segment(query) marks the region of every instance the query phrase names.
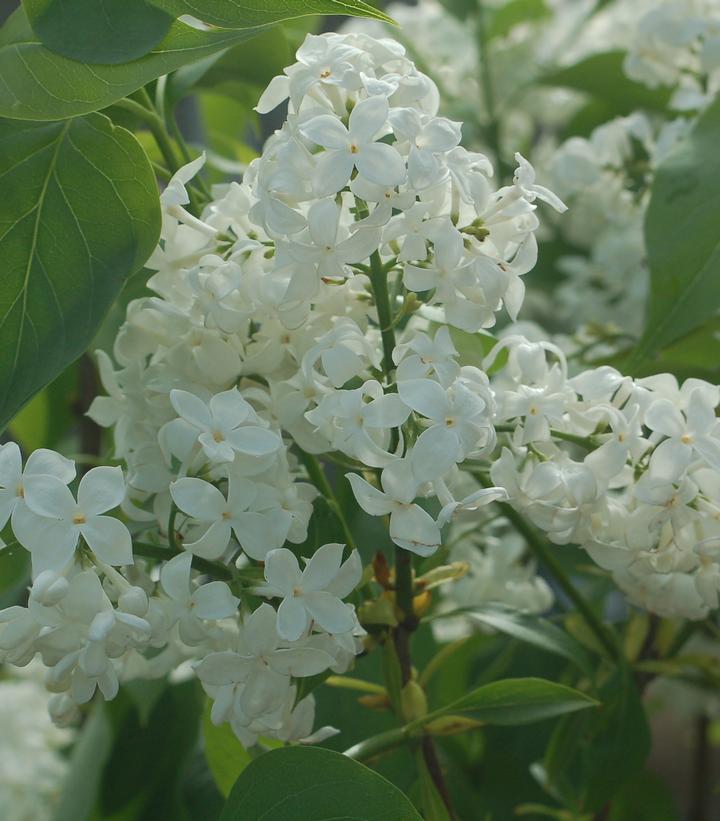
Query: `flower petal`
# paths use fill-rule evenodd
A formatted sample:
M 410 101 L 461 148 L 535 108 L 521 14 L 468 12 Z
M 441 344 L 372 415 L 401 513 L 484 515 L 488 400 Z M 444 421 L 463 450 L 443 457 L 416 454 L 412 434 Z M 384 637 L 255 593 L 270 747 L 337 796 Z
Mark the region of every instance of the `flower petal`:
M 43 475 L 33 475 L 25 478 L 23 482 L 25 500 L 28 507 L 37 515 L 55 519 L 71 519 L 76 512 L 77 506 L 70 490 L 61 480 L 53 476 Z
M 90 548 L 101 561 L 113 566 L 124 565 L 130 565 L 134 564 L 131 536 L 126 526 L 119 520 L 109 516 L 92 516 L 79 527 L 80 531 Z
M 95 516 L 117 507 L 123 502 L 126 492 L 126 485 L 121 467 L 98 466 L 92 469 L 83 476 L 78 487 L 78 505 L 86 516 Z
M 355 624 L 354 610 L 351 605 L 346 604 L 331 594 L 324 591 L 310 592 L 304 597 L 305 605 L 315 621 L 322 629 L 331 634 L 341 634 L 352 630 Z
M 280 636 L 288 641 L 295 641 L 301 638 L 307 629 L 309 618 L 302 599 L 290 596 L 282 601 L 277 612 L 277 631 Z
M 197 588 L 190 597 L 190 602 L 194 615 L 198 618 L 206 620 L 214 620 L 231 617 L 236 613 L 240 600 L 233 596 L 227 584 L 221 581 L 212 581 Z
M 220 490 L 210 483 L 200 479 L 191 477 L 185 477 L 177 480 L 170 485 L 170 492 L 173 500 L 180 510 L 198 521 L 205 522 L 213 522 L 222 518 L 228 507 L 228 503 Z
M 341 565 L 344 545 L 337 543 L 329 543 L 318 548 L 309 560 L 302 574 L 302 580 L 301 584 L 304 591 L 308 592 L 320 590 L 324 590 L 337 574 Z

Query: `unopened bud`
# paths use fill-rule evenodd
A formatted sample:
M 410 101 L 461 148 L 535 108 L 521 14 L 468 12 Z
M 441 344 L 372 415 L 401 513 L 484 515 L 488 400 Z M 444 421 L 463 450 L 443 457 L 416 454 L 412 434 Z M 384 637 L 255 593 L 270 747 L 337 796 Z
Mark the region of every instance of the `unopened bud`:
M 370 694 L 361 696 L 357 699 L 360 704 L 370 709 L 378 711 L 386 711 L 390 709 L 391 705 L 388 695 L 384 693 L 380 694 Z
M 60 602 L 68 592 L 69 584 L 66 578 L 51 570 L 47 570 L 40 573 L 34 581 L 30 594 L 31 598 L 46 606 L 53 606 Z
M 411 680 L 403 687 L 401 694 L 401 707 L 404 720 L 408 722 L 423 718 L 428 713 L 427 704 L 427 699 L 423 689 L 417 681 Z
M 149 605 L 147 594 L 140 587 L 131 587 L 120 595 L 118 602 L 119 609 L 125 612 L 136 616 L 143 617 L 147 612 Z

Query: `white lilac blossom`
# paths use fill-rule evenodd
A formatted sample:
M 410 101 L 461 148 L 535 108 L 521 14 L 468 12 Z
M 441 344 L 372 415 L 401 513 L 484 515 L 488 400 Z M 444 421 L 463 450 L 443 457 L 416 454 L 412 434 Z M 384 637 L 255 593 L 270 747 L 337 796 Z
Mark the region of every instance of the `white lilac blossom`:
M 51 714 L 61 724 L 97 694 L 112 699 L 126 677 L 163 677 L 188 661 L 212 702 L 212 721 L 229 723 L 245 745 L 264 737 L 312 743 L 332 732 L 328 727 L 313 733 L 314 698 L 298 698 L 300 678 L 349 670 L 366 637 L 354 605 L 364 575 L 347 521 L 340 517 L 350 544 L 319 544 L 311 520 L 319 493 L 337 515 L 318 456 L 343 466 L 334 474 L 364 514 L 378 518 L 397 548 L 430 558 L 444 545 L 461 559 L 488 533 L 463 583 L 461 602 L 493 600 L 535 611 L 549 607 L 553 595 L 510 540 L 495 502 L 509 504 L 557 544 L 578 543 L 634 601 L 653 611 L 699 618 L 718 606 L 720 590 L 720 431 L 715 419 L 719 388 L 693 379 L 680 386 L 667 376 L 634 381 L 606 367 L 571 376 L 558 346 L 507 334 L 482 361 L 500 310 L 515 318 L 524 297 L 522 278 L 536 263 L 538 214 L 566 208 L 520 154 L 514 179 L 494 187 L 489 159 L 459 147 L 460 123 L 438 116 L 439 91 L 394 41 L 358 34 L 308 36 L 295 64 L 272 82 L 258 106 L 267 111 L 289 97 L 289 116 L 239 182 L 217 187 L 200 215 L 188 213 L 185 187 L 202 162 L 181 169 L 164 194 L 161 243 L 149 263 L 153 295 L 131 302 L 110 356 L 100 355 L 101 377 L 108 396 L 94 401 L 89 416 L 113 430 L 116 467 L 95 467 L 82 477 L 74 494 L 75 465 L 50 451 L 37 451 L 23 464 L 13 444 L 0 449 L 0 518 L 32 556 L 33 578 L 26 603 L 0 610 L 0 661 L 22 666 L 39 656 L 47 670 Z M 469 341 L 474 354 L 461 356 L 456 339 Z

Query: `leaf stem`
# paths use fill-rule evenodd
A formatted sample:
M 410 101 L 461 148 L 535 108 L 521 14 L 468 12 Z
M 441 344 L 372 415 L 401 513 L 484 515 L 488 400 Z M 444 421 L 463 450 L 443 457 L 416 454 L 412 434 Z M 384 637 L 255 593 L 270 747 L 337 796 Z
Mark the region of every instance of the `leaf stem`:
M 181 554 L 184 551 L 175 551 L 166 547 L 139 542 L 133 542 L 133 552 L 138 555 L 148 558 L 158 559 L 164 561 L 168 561 L 176 556 Z M 230 569 L 224 565 L 193 555 L 192 563 L 195 568 L 203 572 L 221 579 L 228 580 L 232 578 L 232 574 Z

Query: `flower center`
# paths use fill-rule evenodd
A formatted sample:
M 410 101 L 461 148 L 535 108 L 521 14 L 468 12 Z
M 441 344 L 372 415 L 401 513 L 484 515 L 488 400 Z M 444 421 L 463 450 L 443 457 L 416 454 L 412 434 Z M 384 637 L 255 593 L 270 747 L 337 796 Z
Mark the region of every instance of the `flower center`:
M 292 591 L 293 595 L 293 597 L 299 597 L 304 595 L 304 591 L 302 587 L 298 586 L 294 586 Z
M 20 498 L 24 498 L 24 488 L 22 484 L 23 483 L 18 483 L 17 487 L 16 488 L 16 495 Z
M 693 436 L 688 433 L 681 435 L 680 439 L 682 443 L 688 445 L 693 443 Z
M 330 69 L 325 69 L 319 75 L 321 79 L 326 79 L 331 76 L 332 73 Z
M 78 513 L 73 516 L 73 524 L 78 525 L 86 523 L 86 519 L 85 515 L 81 513 Z
M 225 441 L 225 437 L 224 436 L 221 432 L 216 430 L 217 431 L 213 431 L 212 435 L 215 442 L 218 443 Z
M 350 152 L 353 154 L 357 154 L 359 151 L 359 147 L 354 143 L 353 142 L 350 146 Z

